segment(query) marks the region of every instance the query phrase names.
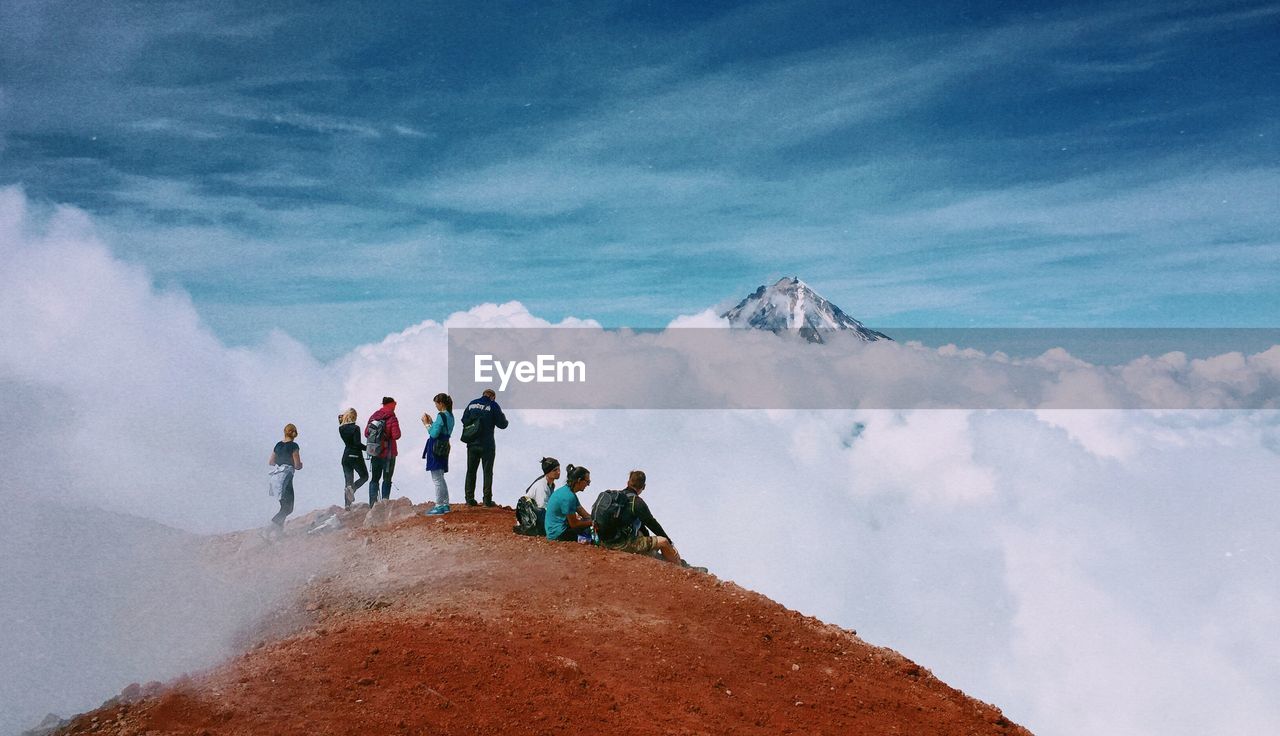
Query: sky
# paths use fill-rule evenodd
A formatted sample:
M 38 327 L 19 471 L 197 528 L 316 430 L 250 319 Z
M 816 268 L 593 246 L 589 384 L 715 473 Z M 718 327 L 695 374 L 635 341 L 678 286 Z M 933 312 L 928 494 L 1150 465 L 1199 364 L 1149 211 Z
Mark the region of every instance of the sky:
M 947 397 L 960 388 L 1002 396 L 1001 405 L 1040 394 L 1042 402 L 1024 410 L 631 411 L 506 409 L 512 425 L 499 436 L 494 497 L 512 505 L 547 454 L 588 468 L 606 489 L 639 466 L 650 476 L 645 497 L 686 558 L 786 606 L 856 631 L 869 643 L 893 648 L 1039 734 L 1183 735 L 1269 733 L 1280 727 L 1280 685 L 1279 498 L 1280 420 L 1275 410 L 1232 410 L 1242 396 L 1280 397 L 1280 345 L 1260 353 L 1189 360 L 1172 353 L 1110 370 L 1054 349 L 1029 364 L 949 348 L 917 349 L 906 364 L 920 393 Z M 426 473 L 411 459 L 426 431 L 412 419 L 446 384 L 449 329 L 582 326 L 584 319 L 547 320 L 517 301 L 481 304 L 414 324 L 324 361 L 283 330 L 250 347 L 227 344 L 202 317 L 196 300 L 113 251 L 92 215 L 68 205 L 48 211 L 17 188 L 0 189 L 0 257 L 9 278 L 0 306 L 0 444 L 13 458 L 0 483 L 0 661 L 0 733 L 20 733 L 51 711 L 64 715 L 93 707 L 131 682 L 169 679 L 236 655 L 242 634 L 296 584 L 324 571 L 325 559 L 291 560 L 230 580 L 200 565 L 199 539 L 182 535 L 261 527 L 276 509 L 266 490 L 262 459 L 286 422 L 296 423 L 305 466 L 295 479 L 298 515 L 338 503 L 342 493 L 336 414 L 351 405 L 365 418 L 386 394 L 398 398 L 405 435 L 393 493 L 421 503 L 435 497 Z M 1205 406 L 1206 410 L 1062 410 L 1058 398 L 1085 394 L 1123 407 L 1125 384 Z M 713 392 L 721 379 L 716 370 L 690 370 L 684 381 Z M 672 320 L 683 325 L 715 316 L 706 311 Z M 461 475 L 445 476 L 457 502 Z M 964 372 L 938 367 L 960 357 Z
M 1257 2 L 860 4 L 828 2 L 708 3 L 469 3 L 73 2 L 9 0 L 0 7 L 0 185 L 19 185 L 36 204 L 70 204 L 87 211 L 116 253 L 190 296 L 216 335 L 234 345 L 252 344 L 280 327 L 326 360 L 402 327 L 480 303 L 519 300 L 540 316 L 594 318 L 607 325 L 655 327 L 794 274 L 871 326 L 1273 327 L 1280 315 L 1276 233 L 1280 224 L 1279 5 Z
M 1280 317 L 1277 4 L 969 4 L 851 9 L 838 3 L 491 5 L 46 2 L 0 3 L 0 265 L 0 446 L 17 459 L 0 478 L 0 660 L 17 664 L 0 670 L 0 734 L 98 703 L 130 682 L 168 678 L 234 653 L 234 635 L 307 567 L 233 585 L 205 579 L 170 527 L 201 533 L 261 526 L 274 511 L 259 467 L 285 422 L 297 423 L 306 469 L 297 476 L 299 514 L 341 498 L 336 412 L 353 405 L 365 417 L 386 394 L 416 413 L 445 385 L 447 328 L 714 324 L 716 306 L 793 273 L 868 326 L 1268 327 Z M 1089 393 L 1103 378 L 1196 399 L 1207 411 L 1055 411 L 1052 401 L 1024 411 L 532 411 L 514 407 L 498 453 L 499 501 L 511 504 L 545 454 L 589 467 L 602 481 L 646 468 L 650 502 L 687 557 L 785 604 L 895 649 L 1040 734 L 1222 734 L 1280 731 L 1280 588 L 1276 582 L 1280 421 L 1275 410 L 1236 411 L 1235 397 L 1280 397 L 1280 354 L 1274 349 L 1197 360 L 1159 355 L 1109 371 L 1057 350 L 1034 359 L 1036 385 Z M 974 390 L 1021 393 L 1009 365 L 979 353 Z M 955 356 L 924 352 L 917 384 L 942 395 L 967 378 L 937 368 Z M 432 496 L 425 473 L 406 463 L 394 491 L 421 502 Z M 169 601 L 186 614 L 129 622 Z M 406 446 L 425 440 L 411 422 Z

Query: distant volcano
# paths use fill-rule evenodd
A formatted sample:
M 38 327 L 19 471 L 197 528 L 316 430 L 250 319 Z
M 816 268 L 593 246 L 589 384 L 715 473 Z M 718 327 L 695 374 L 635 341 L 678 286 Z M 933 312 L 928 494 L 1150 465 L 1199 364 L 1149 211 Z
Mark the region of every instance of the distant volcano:
M 784 277 L 771 286 L 761 286 L 732 309 L 722 314 L 733 327 L 767 330 L 776 334 L 796 332 L 808 342 L 825 343 L 823 333 L 833 331 L 853 331 L 864 341 L 891 340 L 888 336 L 868 328 L 833 304 L 796 277 Z

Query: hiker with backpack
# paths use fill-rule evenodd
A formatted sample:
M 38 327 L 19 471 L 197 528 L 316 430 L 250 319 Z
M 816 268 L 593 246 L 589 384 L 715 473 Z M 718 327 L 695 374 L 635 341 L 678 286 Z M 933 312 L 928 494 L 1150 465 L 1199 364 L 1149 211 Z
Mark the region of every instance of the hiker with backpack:
M 285 520 L 294 509 L 294 496 L 293 477 L 295 472 L 302 469 L 299 445 L 294 441 L 298 435 L 297 427 L 290 422 L 283 428 L 283 440 L 276 443 L 269 457 L 269 494 L 279 499 L 279 511 L 271 520 L 274 527 L 268 527 L 278 534 L 282 534 Z
M 665 561 L 682 565 L 682 559 L 668 536 L 652 514 L 647 504 L 640 496 L 646 486 L 646 474 L 639 470 L 632 470 L 624 490 L 607 490 L 600 494 L 593 506 L 592 514 L 601 545 L 609 549 L 637 554 L 652 555 L 656 552 Z
M 448 487 L 443 474 L 448 472 L 448 461 L 451 448 L 450 438 L 455 424 L 452 412 L 453 404 L 451 397 L 444 393 L 439 393 L 433 399 L 438 412 L 433 420 L 429 412 L 422 415 L 422 423 L 428 427 L 428 439 L 424 448 L 423 457 L 426 461 L 426 469 L 430 475 L 436 491 L 436 499 L 434 507 L 424 513 L 428 515 L 441 515 L 450 512 Z
M 344 493 L 344 506 L 349 510 L 354 500 L 355 492 L 367 482 L 369 474 L 364 457 L 364 445 L 361 440 L 359 428 L 357 424 L 357 411 L 353 408 L 349 408 L 339 416 L 339 433 L 344 445 L 341 461 L 345 482 Z
M 554 484 L 561 474 L 560 462 L 556 459 L 551 457 L 543 457 L 540 462 L 543 474 L 534 480 L 517 502 L 515 512 L 517 523 L 513 529 L 515 533 L 528 536 L 545 536 L 545 518 L 547 501 L 556 488 Z
M 508 428 L 508 420 L 495 399 L 497 394 L 491 389 L 485 389 L 480 397 L 469 403 L 462 416 L 463 429 L 460 437 L 467 446 L 467 469 L 464 485 L 465 498 L 467 506 L 476 506 L 475 489 L 477 471 L 482 464 L 484 473 L 483 488 L 483 502 L 486 507 L 496 506 L 492 498 L 493 466 L 496 453 L 494 430 Z
M 566 470 L 566 484 L 558 488 L 552 493 L 547 502 L 545 516 L 546 538 L 555 541 L 577 541 L 579 534 L 592 528 L 592 518 L 581 505 L 577 494 L 585 490 L 591 481 L 588 468 L 569 465 Z
M 398 450 L 397 441 L 401 436 L 401 429 L 395 412 L 396 402 L 394 398 L 383 396 L 381 408 L 373 413 L 366 425 L 364 432 L 366 447 L 370 460 L 369 500 L 371 508 L 379 499 L 379 485 L 381 479 L 381 499 L 389 498 Z

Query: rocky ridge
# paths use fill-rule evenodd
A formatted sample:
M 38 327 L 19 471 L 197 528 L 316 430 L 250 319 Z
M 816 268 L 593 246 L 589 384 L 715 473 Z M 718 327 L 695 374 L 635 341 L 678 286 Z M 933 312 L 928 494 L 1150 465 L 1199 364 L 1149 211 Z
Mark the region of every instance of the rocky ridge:
M 66 720 L 54 719 L 31 733 L 200 734 L 590 734 L 644 731 L 668 734 L 835 734 L 858 733 L 1027 734 L 992 706 L 969 698 L 894 651 L 865 643 L 855 633 L 800 614 L 725 580 L 637 556 L 513 535 L 511 510 L 459 507 L 447 516 L 426 518 L 404 498 L 376 506 L 318 511 L 291 522 L 283 539 L 272 541 L 250 531 L 208 539 L 207 554 L 229 574 L 251 575 L 265 567 L 310 561 L 317 570 L 280 609 L 243 635 L 242 654 L 212 669 L 162 684 L 133 685 L 98 709 Z

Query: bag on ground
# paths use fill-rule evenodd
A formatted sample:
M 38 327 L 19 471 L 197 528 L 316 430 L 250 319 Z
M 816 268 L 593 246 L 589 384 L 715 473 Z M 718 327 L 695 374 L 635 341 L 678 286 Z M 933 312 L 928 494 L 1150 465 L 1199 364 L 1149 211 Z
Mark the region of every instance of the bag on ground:
M 513 528 L 514 533 L 526 536 L 545 536 L 544 518 L 532 500 L 526 496 L 522 496 L 517 502 L 515 508 L 516 524 Z

